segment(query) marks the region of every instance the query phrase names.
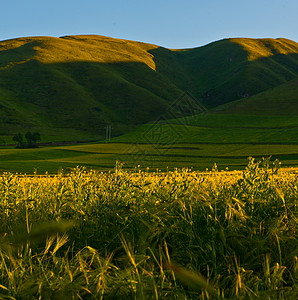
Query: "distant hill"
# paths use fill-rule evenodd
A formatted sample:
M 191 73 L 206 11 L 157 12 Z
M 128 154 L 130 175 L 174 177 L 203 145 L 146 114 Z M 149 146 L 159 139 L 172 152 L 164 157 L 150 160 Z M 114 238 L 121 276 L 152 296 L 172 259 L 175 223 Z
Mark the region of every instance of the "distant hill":
M 237 100 L 228 103 L 220 106 L 214 109 L 214 111 L 223 114 L 244 114 L 248 115 L 287 116 L 298 116 L 298 76 L 297 78 L 288 82 L 260 93 L 251 97 Z
M 218 41 L 202 47 L 178 52 L 179 61 L 184 67 L 188 76 L 189 90 L 211 108 L 231 101 L 243 98 L 247 98 L 266 90 L 272 88 L 298 77 L 298 43 L 285 39 L 252 39 L 242 38 L 240 39 L 229 39 Z
M 233 111 L 245 110 L 253 104 L 255 108 L 252 112 L 261 109 L 274 98 L 274 101 L 290 101 L 296 108 L 287 110 L 290 114 L 297 110 L 295 81 L 298 76 L 298 46 L 296 42 L 285 39 L 225 39 L 194 49 L 173 50 L 149 44 L 100 36 L 67 36 L 59 38 L 47 37 L 32 37 L 0 41 L 0 135 L 13 134 L 21 130 L 35 129 L 49 135 L 63 135 L 78 134 L 77 140 L 85 136 L 104 136 L 106 124 L 113 124 L 113 134 L 121 134 L 140 124 L 151 121 L 166 113 L 169 106 L 187 91 L 210 109 L 229 103 L 235 103 L 235 107 L 229 106 L 229 114 Z M 288 95 L 282 99 L 277 97 L 280 95 Z M 242 102 L 234 101 L 244 98 Z M 222 112 L 228 107 L 223 106 Z M 287 114 L 285 109 L 282 114 Z

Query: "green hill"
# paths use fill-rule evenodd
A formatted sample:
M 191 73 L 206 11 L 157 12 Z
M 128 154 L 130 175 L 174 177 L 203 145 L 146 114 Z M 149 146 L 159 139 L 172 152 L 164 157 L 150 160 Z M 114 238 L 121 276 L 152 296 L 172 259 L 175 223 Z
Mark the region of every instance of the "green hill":
M 160 116 L 166 116 L 170 105 L 187 91 L 211 109 L 220 105 L 243 98 L 247 101 L 254 95 L 259 94 L 254 103 L 265 101 L 260 93 L 266 91 L 268 97 L 275 97 L 285 89 L 288 93 L 287 99 L 295 99 L 296 92 L 286 90 L 287 83 L 298 77 L 298 43 L 285 39 L 225 39 L 199 48 L 179 50 L 172 50 L 149 44 L 100 36 L 66 36 L 61 38 L 45 37 L 35 37 L 0 41 L 0 136 L 9 135 L 22 131 L 34 129 L 39 131 L 50 140 L 84 140 L 97 139 L 104 136 L 106 124 L 113 124 L 113 134 L 120 135 L 139 125 L 156 119 Z M 297 102 L 291 101 L 292 105 L 297 108 Z
M 271 115 L 298 116 L 298 76 L 297 78 L 274 88 L 265 91 L 251 97 L 230 102 L 224 105 L 217 107 L 215 111 L 226 114 L 236 114 L 259 115 Z
M 287 82 L 298 76 L 298 43 L 285 39 L 243 39 L 227 39 L 212 43 L 203 47 L 176 52 L 179 62 L 184 66 L 185 72 L 188 76 L 188 90 L 210 108 L 235 100 L 249 97 Z
M 170 100 L 176 97 L 182 92 L 165 78 L 154 70 L 155 66 L 152 55 L 147 51 L 157 46 L 134 42 L 118 40 L 95 36 L 52 38 L 48 37 L 32 38 L 26 38 L 1 42 L 0 67 L 0 101 L 3 126 L 2 130 L 6 130 L 10 133 L 20 127 L 62 128 L 69 131 L 75 129 L 98 135 L 102 134 L 107 123 L 113 122 L 115 131 L 119 133 L 126 130 L 129 126 L 149 121 L 167 107 Z

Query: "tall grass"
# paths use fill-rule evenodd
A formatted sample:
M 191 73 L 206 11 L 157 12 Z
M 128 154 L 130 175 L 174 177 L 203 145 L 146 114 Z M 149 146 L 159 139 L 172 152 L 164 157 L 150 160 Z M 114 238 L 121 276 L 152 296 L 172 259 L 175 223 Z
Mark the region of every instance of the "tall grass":
M 186 169 L 176 170 L 172 172 L 124 171 L 118 163 L 113 172 L 102 173 L 77 167 L 68 174 L 61 173 L 54 176 L 19 176 L 7 173 L 0 176 L 0 220 L 1 224 L 0 261 L 0 297 L 4 299 L 211 299 L 298 299 L 297 282 L 298 269 L 297 254 L 297 200 L 298 190 L 297 173 L 280 169 L 277 161 L 272 163 L 267 159 L 257 162 L 251 159 L 243 172 L 220 172 L 215 168 L 206 174 Z

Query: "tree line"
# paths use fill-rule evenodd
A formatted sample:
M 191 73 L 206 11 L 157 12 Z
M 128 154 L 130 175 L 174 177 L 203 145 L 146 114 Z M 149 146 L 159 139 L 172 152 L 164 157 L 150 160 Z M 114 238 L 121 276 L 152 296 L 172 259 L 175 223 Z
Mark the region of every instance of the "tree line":
M 28 131 L 25 135 L 24 137 L 23 134 L 19 133 L 14 135 L 13 138 L 13 142 L 14 140 L 17 144 L 16 148 L 22 149 L 25 148 L 36 148 L 38 147 L 37 142 L 40 141 L 41 137 L 40 138 L 40 133 L 36 132 L 32 133 L 33 132 Z M 25 141 L 24 139 L 25 136 Z

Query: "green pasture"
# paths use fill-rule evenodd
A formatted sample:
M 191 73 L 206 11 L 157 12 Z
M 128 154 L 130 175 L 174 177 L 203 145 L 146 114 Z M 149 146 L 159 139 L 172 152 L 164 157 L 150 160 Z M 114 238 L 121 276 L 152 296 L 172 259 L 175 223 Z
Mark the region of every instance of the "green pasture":
M 264 116 L 242 115 L 230 115 L 209 114 L 205 115 L 197 115 L 178 119 L 157 121 L 150 124 L 142 125 L 130 132 L 112 140 L 116 142 L 145 143 L 154 144 L 152 143 L 165 144 L 188 143 L 219 143 L 223 144 L 240 143 L 270 144 L 274 143 L 283 144 L 298 144 L 298 120 L 297 116 Z
M 207 114 L 150 123 L 142 125 L 126 134 L 111 139 L 110 143 L 105 144 L 105 140 L 97 142 L 83 144 L 63 145 L 63 141 L 71 141 L 67 136 L 67 131 L 57 131 L 57 136 L 44 134 L 42 138 L 40 147 L 35 149 L 15 149 L 11 146 L 3 146 L 0 150 L 0 172 L 8 171 L 26 173 L 43 173 L 47 172 L 54 173 L 81 165 L 100 170 L 108 170 L 114 168 L 116 160 L 123 162 L 125 168 L 139 167 L 145 170 L 148 166 L 151 170 L 159 169 L 163 170 L 187 167 L 200 170 L 211 169 L 215 162 L 219 169 L 243 169 L 247 162 L 247 158 L 251 156 L 259 158 L 271 156 L 280 160 L 284 166 L 298 166 L 298 119 L 294 116 L 255 116 Z M 12 136 L 6 136 L 6 145 L 12 144 Z M 72 135 L 72 141 L 79 141 L 82 136 L 78 135 Z M 91 135 L 89 141 L 97 137 Z
M 298 165 L 298 145 L 266 144 L 261 145 L 245 144 L 172 144 L 172 145 L 148 144 L 108 143 L 110 144 L 96 143 L 98 144 L 85 144 L 68 146 L 50 147 L 42 147 L 34 149 L 0 149 L 0 172 L 7 171 L 21 173 L 32 173 L 36 172 L 40 174 L 47 172 L 52 173 L 56 173 L 62 170 L 66 171 L 79 165 L 100 170 L 109 170 L 114 168 L 117 160 L 124 163 L 124 168 L 132 168 L 139 167 L 143 169 L 149 168 L 151 170 L 159 169 L 163 170 L 187 167 L 199 170 L 211 169 L 215 162 L 219 169 L 243 169 L 247 162 L 248 156 L 261 157 L 271 156 L 280 160 L 283 166 L 294 166 Z

